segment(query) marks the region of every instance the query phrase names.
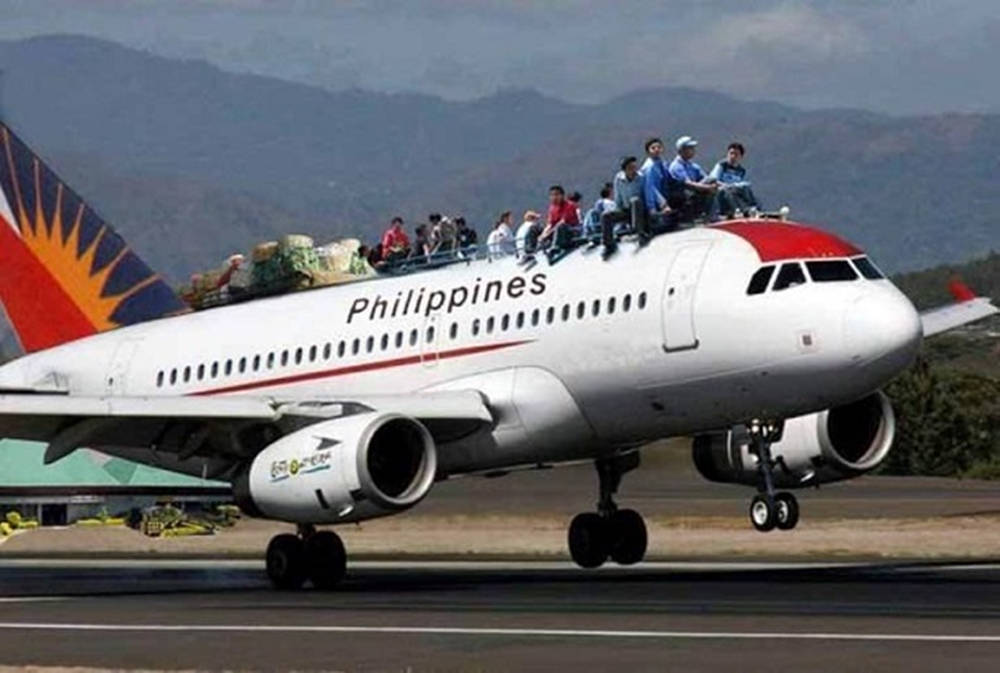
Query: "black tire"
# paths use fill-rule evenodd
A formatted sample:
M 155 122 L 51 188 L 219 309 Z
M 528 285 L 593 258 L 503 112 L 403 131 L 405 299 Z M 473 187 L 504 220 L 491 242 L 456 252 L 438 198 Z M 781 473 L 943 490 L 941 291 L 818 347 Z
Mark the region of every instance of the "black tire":
M 307 538 L 305 545 L 305 553 L 308 577 L 314 587 L 320 590 L 330 590 L 336 587 L 342 580 L 346 573 L 346 550 L 340 537 L 332 531 L 320 531 Z
M 777 515 L 776 508 L 769 498 L 764 495 L 758 494 L 753 497 L 750 504 L 749 511 L 749 515 L 751 522 L 755 529 L 761 532 L 768 532 L 774 529 L 777 523 Z
M 610 520 L 611 535 L 614 540 L 610 553 L 612 560 L 621 565 L 631 565 L 640 562 L 644 557 L 647 549 L 648 541 L 647 530 L 642 516 L 636 511 L 629 509 L 615 511 Z
M 776 523 L 777 528 L 781 530 L 791 530 L 795 528 L 799 520 L 799 516 L 800 512 L 797 500 L 793 494 L 786 492 L 782 492 L 775 495 Z
M 578 515 L 572 520 L 568 533 L 568 544 L 571 556 L 574 562 L 582 568 L 599 568 L 609 557 L 608 528 L 607 521 L 595 513 L 583 513 Z
M 307 568 L 305 552 L 303 543 L 296 535 L 288 534 L 282 534 L 272 538 L 268 546 L 266 554 L 266 569 L 268 577 L 275 588 L 286 590 L 292 590 L 301 588 L 306 578 Z

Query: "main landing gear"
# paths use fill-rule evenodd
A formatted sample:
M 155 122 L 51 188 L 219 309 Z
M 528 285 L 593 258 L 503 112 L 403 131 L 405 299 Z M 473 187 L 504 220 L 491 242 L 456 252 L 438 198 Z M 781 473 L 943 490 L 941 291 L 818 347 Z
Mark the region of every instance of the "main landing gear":
M 343 543 L 338 535 L 331 531 L 316 531 L 312 524 L 299 525 L 298 534 L 283 534 L 275 536 L 269 543 L 266 554 L 266 569 L 268 577 L 275 588 L 289 590 L 300 589 L 308 578 L 316 589 L 325 590 L 333 589 L 343 578 L 346 572 L 346 552 Z
M 759 493 L 752 498 L 749 509 L 749 517 L 754 528 L 761 532 L 767 532 L 777 528 L 781 530 L 790 530 L 796 527 L 799 519 L 799 508 L 796 497 L 788 492 L 775 492 L 773 471 L 778 462 L 773 459 L 770 449 L 771 444 L 780 440 L 783 430 L 783 424 L 780 420 L 775 422 L 755 420 L 748 425 L 751 443 L 751 452 L 757 456 L 760 478 Z
M 599 478 L 600 494 L 597 511 L 578 514 L 572 521 L 568 533 L 568 543 L 571 556 L 575 563 L 584 568 L 595 568 L 604 564 L 609 558 L 620 565 L 630 565 L 640 562 L 645 555 L 647 547 L 647 533 L 644 521 L 640 514 L 630 509 L 619 509 L 613 499 L 613 495 L 617 492 L 622 476 L 639 465 L 639 453 L 631 453 L 595 461 Z

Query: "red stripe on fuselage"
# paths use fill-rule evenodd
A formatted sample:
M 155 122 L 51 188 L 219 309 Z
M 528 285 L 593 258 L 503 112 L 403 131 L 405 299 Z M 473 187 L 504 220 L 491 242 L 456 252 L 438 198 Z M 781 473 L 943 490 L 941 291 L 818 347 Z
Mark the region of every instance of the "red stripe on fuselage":
M 203 396 L 243 391 L 297 383 L 307 381 L 341 376 L 421 363 L 425 360 L 439 360 L 484 353 L 529 343 L 533 340 L 518 341 L 490 344 L 455 349 L 425 356 L 416 355 L 358 364 L 337 368 L 239 384 L 192 393 L 196 396 Z
M 862 250 L 842 239 L 825 231 L 796 223 L 778 222 L 771 220 L 739 220 L 716 225 L 712 227 L 741 237 L 754 247 L 762 262 L 768 262 L 795 259 L 847 257 L 863 254 Z
M 38 260 L 4 217 L 0 216 L 0 298 L 24 349 L 28 352 L 34 352 L 94 334 L 97 330 L 58 283 L 46 267 Z

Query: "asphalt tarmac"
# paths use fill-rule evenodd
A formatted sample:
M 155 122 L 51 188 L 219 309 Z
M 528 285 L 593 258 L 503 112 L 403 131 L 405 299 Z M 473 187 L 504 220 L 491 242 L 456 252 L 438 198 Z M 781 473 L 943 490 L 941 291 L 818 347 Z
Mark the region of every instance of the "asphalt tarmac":
M 25 559 L 0 561 L 0 664 L 147 669 L 407 671 L 648 671 L 767 670 L 794 671 L 996 671 L 1000 665 L 1000 564 L 950 565 L 826 565 L 679 563 L 583 571 L 562 563 L 358 563 L 351 566 L 348 580 L 337 592 L 274 592 L 266 585 L 260 563 L 224 561 L 66 561 Z

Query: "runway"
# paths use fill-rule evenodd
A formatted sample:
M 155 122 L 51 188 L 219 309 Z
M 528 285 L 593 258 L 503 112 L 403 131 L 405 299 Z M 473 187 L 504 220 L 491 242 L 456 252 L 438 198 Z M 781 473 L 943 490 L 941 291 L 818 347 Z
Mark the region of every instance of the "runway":
M 996 670 L 1000 656 L 1000 564 L 934 565 L 660 563 L 587 572 L 562 563 L 361 563 L 352 565 L 348 580 L 338 592 L 274 592 L 266 586 L 259 563 L 240 561 L 100 561 L 10 560 L 0 562 L 0 636 L 2 664 L 101 667 L 105 668 L 388 671 L 716 670 L 753 669 L 831 671 L 856 670 Z

